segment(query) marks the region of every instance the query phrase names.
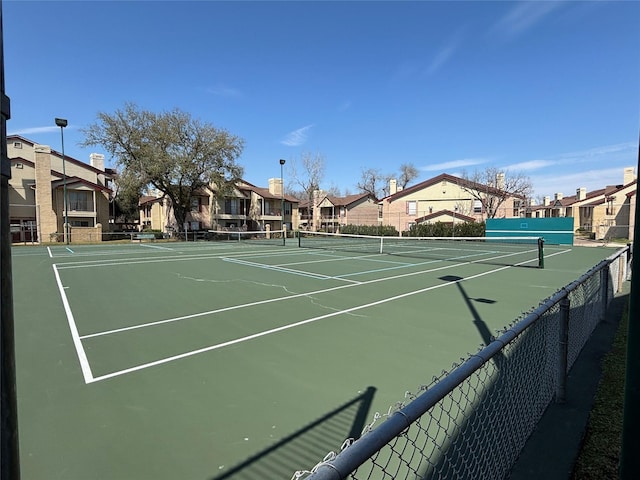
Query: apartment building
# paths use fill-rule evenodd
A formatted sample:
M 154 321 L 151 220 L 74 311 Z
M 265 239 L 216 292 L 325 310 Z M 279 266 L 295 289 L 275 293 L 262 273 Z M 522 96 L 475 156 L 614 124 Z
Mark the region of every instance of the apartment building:
M 302 228 L 308 228 L 332 231 L 337 231 L 341 225 L 378 225 L 378 201 L 374 196 L 368 193 L 363 193 L 341 197 L 328 194 L 317 190 L 314 194 L 313 208 L 311 201 L 300 202 L 300 224 Z
M 141 229 L 152 229 L 164 232 L 220 230 L 233 230 L 238 229 L 254 231 L 289 229 L 297 229 L 299 220 L 298 213 L 298 199 L 283 193 L 281 178 L 271 178 L 268 188 L 259 187 L 243 180 L 236 183 L 231 191 L 221 195 L 215 187 L 198 191 L 191 199 L 191 209 L 187 216 L 187 225 L 177 225 L 173 213 L 170 200 L 159 191 L 139 199 Z
M 585 187 L 576 188 L 576 195 L 566 196 L 561 193 L 555 193 L 553 200 L 549 197 L 545 197 L 542 205 L 533 208 L 534 217 L 572 217 L 574 221 L 574 231 L 582 233 L 594 239 L 617 238 L 626 238 L 633 241 L 634 226 L 637 192 L 637 178 L 634 167 L 627 167 L 623 171 L 621 184 L 607 186 L 598 190 L 588 191 Z
M 111 189 L 115 171 L 104 166 L 104 155 L 95 153 L 90 155 L 90 165 L 81 161 L 55 151 L 50 146 L 38 144 L 22 136 L 10 135 L 7 139 L 7 150 L 11 165 L 11 178 L 9 182 L 9 208 L 12 242 L 28 242 L 101 241 L 103 230 L 109 230 Z M 65 239 L 65 215 L 68 222 L 67 235 Z M 66 213 L 64 196 L 66 190 Z
M 483 185 L 451 175 L 444 173 L 437 176 L 402 190 L 398 189 L 395 179 L 390 182 L 390 195 L 380 200 L 379 205 L 379 224 L 393 226 L 400 232 L 409 230 L 412 225 L 422 223 L 433 223 L 440 221 L 447 223 L 454 223 L 458 221 L 481 221 L 487 218 L 510 218 L 524 216 L 526 212 L 525 207 L 525 198 L 519 195 L 507 195 L 499 188 L 500 178 L 496 181 L 497 187 Z M 491 196 L 506 197 L 494 212 L 487 212 L 478 197 Z M 469 190 L 477 191 L 477 195 L 473 195 Z

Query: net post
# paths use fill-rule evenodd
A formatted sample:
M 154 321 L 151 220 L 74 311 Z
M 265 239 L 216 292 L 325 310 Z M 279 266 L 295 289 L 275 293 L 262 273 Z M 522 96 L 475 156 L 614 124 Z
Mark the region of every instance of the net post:
M 544 238 L 539 236 L 538 241 L 538 266 L 540 269 L 544 269 Z

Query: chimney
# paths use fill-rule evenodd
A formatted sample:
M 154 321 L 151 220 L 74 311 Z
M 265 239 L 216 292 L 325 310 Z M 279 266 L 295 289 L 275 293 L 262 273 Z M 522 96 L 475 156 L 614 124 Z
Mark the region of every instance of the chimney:
M 95 168 L 101 171 L 104 171 L 104 158 L 105 158 L 103 154 L 95 153 L 91 153 L 90 156 L 90 165 Z
M 634 168 L 632 167 L 626 167 L 624 170 L 623 181 L 623 185 L 626 185 L 630 183 L 637 178 L 634 172 Z
M 100 171 L 104 173 L 104 155 L 97 153 L 90 153 L 90 165 Z M 106 186 L 104 174 L 98 174 L 97 177 L 99 184 Z
M 496 175 L 496 188 L 500 190 L 503 190 L 505 187 L 505 174 L 501 172 Z
M 563 198 L 563 194 L 561 193 L 556 193 L 554 197 L 556 201 L 564 199 Z
M 269 181 L 269 187 L 268 189 L 270 194 L 278 196 L 281 196 L 283 191 L 282 187 L 283 187 L 281 178 L 270 178 Z
M 390 179 L 389 184 L 389 194 L 392 195 L 396 194 L 398 190 L 397 185 L 397 180 L 395 179 Z
M 543 201 L 543 206 L 549 206 L 550 204 L 550 197 L 548 196 L 544 196 Z
M 576 190 L 576 196 L 577 200 L 582 200 L 586 199 L 586 188 L 584 187 L 582 187 Z
M 54 196 L 52 191 L 51 156 L 51 148 L 46 145 L 34 145 L 35 157 L 35 172 L 36 188 L 35 197 L 36 203 L 39 207 L 36 211 L 38 218 L 39 227 L 38 236 L 40 242 L 50 241 L 50 235 L 56 232 L 63 231 L 57 227 L 59 223 L 64 229 L 62 219 L 64 198 L 61 191 L 56 191 Z M 60 220 L 58 223 L 58 215 L 61 215 Z

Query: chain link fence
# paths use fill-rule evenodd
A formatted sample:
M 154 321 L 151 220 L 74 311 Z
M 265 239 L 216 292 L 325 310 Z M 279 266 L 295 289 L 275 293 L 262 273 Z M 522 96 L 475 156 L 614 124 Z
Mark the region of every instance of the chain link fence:
M 318 480 L 361 479 L 371 480 L 472 478 L 477 479 L 497 479 L 506 477 L 547 407 L 554 400 L 560 402 L 565 400 L 565 388 L 568 372 L 598 323 L 603 319 L 608 305 L 629 275 L 632 247 L 621 249 L 540 304 L 538 308 L 516 320 L 502 331 L 491 343 L 419 389 L 418 393 L 407 393 L 404 400 L 393 407 L 384 415 L 377 414 L 357 440 L 346 440 L 339 453 L 330 452 L 312 468 L 295 472 L 292 479 Z

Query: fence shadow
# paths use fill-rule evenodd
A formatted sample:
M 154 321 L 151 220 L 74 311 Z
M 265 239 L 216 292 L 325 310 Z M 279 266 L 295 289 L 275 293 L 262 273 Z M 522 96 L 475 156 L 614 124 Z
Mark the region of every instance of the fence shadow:
M 370 409 L 377 388 L 370 386 L 360 395 L 350 400 L 274 444 L 270 447 L 252 456 L 223 474 L 209 480 L 221 480 L 232 479 L 236 480 L 290 478 L 293 472 L 301 468 L 311 469 L 328 451 L 339 451 L 345 438 L 359 438 L 366 423 L 370 416 Z

